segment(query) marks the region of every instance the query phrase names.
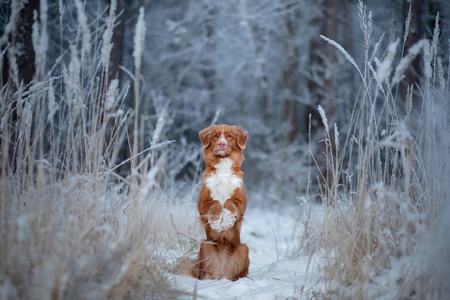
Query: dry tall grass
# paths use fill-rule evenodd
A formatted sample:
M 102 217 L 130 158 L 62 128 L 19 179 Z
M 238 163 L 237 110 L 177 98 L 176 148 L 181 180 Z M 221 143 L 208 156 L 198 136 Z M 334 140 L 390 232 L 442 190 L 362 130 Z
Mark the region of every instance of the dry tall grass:
M 150 147 L 146 149 L 136 133 L 139 129 L 138 106 L 140 99 L 140 64 L 144 23 L 140 17 L 136 30 L 134 90 L 135 111 L 126 111 L 124 103 L 130 83 L 120 88 L 117 80 L 108 78 L 109 55 L 111 50 L 111 32 L 116 12 L 112 9 L 104 27 L 100 19 L 88 24 L 82 2 L 75 0 L 81 43 L 72 42 L 67 52 L 61 49 L 61 55 L 50 68 L 45 65 L 48 39 L 46 30 L 47 10 L 46 1 L 41 1 L 40 19 L 35 22 L 33 38 L 37 71 L 31 84 L 25 87 L 19 83 L 13 51 L 8 51 L 10 82 L 0 88 L 1 107 L 0 112 L 1 127 L 0 228 L 0 299 L 167 299 L 180 294 L 171 287 L 166 277 L 166 252 L 179 247 L 178 230 L 190 231 L 185 221 L 182 226 L 170 218 L 171 206 L 164 202 L 169 200 L 158 184 L 165 155 L 157 155 L 154 150 L 167 144 L 159 141 L 165 115 L 160 115 Z M 122 178 L 115 171 L 123 162 L 117 162 L 118 151 L 122 145 L 129 145 L 132 163 L 131 176 Z M 14 32 L 16 24 L 13 17 L 9 28 Z M 55 70 L 61 70 L 61 77 L 52 75 Z M 64 8 L 60 2 L 61 22 Z M 102 48 L 96 42 L 98 36 L 101 41 Z M 133 132 L 128 128 L 133 124 Z
M 448 239 L 443 238 L 442 233 L 450 229 L 449 223 L 445 219 L 450 193 L 450 166 L 449 82 L 449 71 L 445 72 L 440 58 L 438 14 L 433 40 L 422 40 L 409 49 L 401 49 L 401 56 L 394 68 L 399 40 L 393 40 L 379 60 L 377 51 L 381 43 L 371 47 L 371 15 L 360 0 L 358 7 L 364 38 L 364 66 L 358 66 L 353 59 L 341 46 L 325 37 L 326 41 L 335 46 L 357 70 L 361 78 L 361 91 L 356 101 L 345 139 L 331 139 L 330 129 L 324 111 L 319 107 L 325 127 L 325 140 L 327 152 L 328 169 L 331 179 L 322 196 L 325 202 L 329 204 L 321 227 L 307 228 L 302 247 L 319 255 L 327 297 L 339 299 L 374 299 L 380 297 L 396 299 L 444 299 L 450 295 L 450 286 L 443 278 L 450 266 Z M 422 58 L 424 75 L 418 85 L 410 86 L 406 95 L 396 94 L 405 71 L 414 59 Z M 334 124 L 335 136 L 340 134 Z M 413 107 L 413 103 L 421 103 L 419 107 Z M 404 39 L 409 34 L 407 28 Z

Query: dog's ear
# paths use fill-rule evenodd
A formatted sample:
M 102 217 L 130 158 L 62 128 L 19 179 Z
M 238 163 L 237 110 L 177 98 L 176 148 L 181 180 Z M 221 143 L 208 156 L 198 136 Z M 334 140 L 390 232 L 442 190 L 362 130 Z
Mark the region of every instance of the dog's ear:
M 240 128 L 241 127 L 236 127 L 235 131 L 236 137 L 236 142 L 239 148 L 243 150 L 245 149 L 245 147 L 248 137 L 248 133 Z
M 201 141 L 203 145 L 203 148 L 206 149 L 208 148 L 211 142 L 211 130 L 209 126 L 208 128 L 204 129 L 199 132 L 199 136 Z

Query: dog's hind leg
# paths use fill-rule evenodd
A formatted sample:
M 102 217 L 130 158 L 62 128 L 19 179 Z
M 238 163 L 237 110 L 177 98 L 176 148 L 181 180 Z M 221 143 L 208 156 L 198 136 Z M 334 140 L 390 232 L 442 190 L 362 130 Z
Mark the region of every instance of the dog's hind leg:
M 218 251 L 216 245 L 206 240 L 201 243 L 200 250 L 198 256 L 198 260 L 196 274 L 197 279 L 217 279 L 216 274 L 218 255 Z
M 229 256 L 229 259 L 227 264 L 226 277 L 231 280 L 235 281 L 243 277 L 247 277 L 248 273 L 249 263 L 249 256 L 248 258 L 249 250 L 246 244 L 240 244 L 234 248 Z

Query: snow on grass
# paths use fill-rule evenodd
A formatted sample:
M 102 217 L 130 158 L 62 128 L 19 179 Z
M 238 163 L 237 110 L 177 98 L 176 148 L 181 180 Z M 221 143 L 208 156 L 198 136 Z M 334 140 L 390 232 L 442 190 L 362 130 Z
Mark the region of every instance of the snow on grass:
M 436 248 L 448 249 L 448 244 L 439 237 L 439 231 L 435 228 L 447 227 L 444 231 L 448 232 L 448 223 L 439 223 L 443 210 L 448 206 L 449 184 L 448 150 L 449 145 L 444 132 L 448 132 L 448 119 L 439 113 L 448 114 L 448 107 L 440 105 L 449 96 L 439 92 L 435 83 L 439 82 L 441 90 L 446 86 L 444 72 L 439 70 L 438 47 L 437 39 L 439 32 L 437 15 L 432 45 L 428 39 L 422 39 L 411 47 L 397 65 L 391 81 L 392 64 L 398 40 L 388 45 L 386 57 L 378 66 L 378 72 L 372 77 L 364 77 L 361 84 L 370 87 L 384 83 L 390 88 L 402 81 L 409 66 L 418 58 L 424 63 L 422 78 L 409 87 L 407 94 L 407 116 L 404 120 L 401 105 L 404 95 L 393 96 L 384 92 L 384 100 L 378 93 L 378 89 L 367 89 L 363 96 L 357 99 L 357 104 L 350 120 L 343 122 L 354 126 L 348 132 L 347 140 L 357 137 L 358 153 L 342 149 L 341 154 L 348 155 L 343 161 L 351 168 L 344 169 L 342 163 L 333 170 L 333 183 L 321 192 L 322 198 L 333 204 L 327 207 L 327 217 L 323 219 L 323 226 L 312 231 L 316 240 L 315 251 L 324 251 L 320 266 L 326 297 L 340 299 L 372 299 L 376 298 L 397 299 L 448 299 L 449 286 L 439 278 L 445 277 L 449 265 L 448 256 Z M 366 39 L 370 38 L 370 24 L 363 9 L 360 19 Z M 327 165 L 332 165 L 341 158 L 327 147 Z M 411 114 L 418 114 L 417 127 L 408 119 Z M 341 179 L 349 174 L 357 175 L 352 183 Z M 423 106 L 412 111 L 413 98 Z M 318 110 L 325 124 L 324 111 L 320 106 Z M 413 93 L 412 87 L 417 85 L 421 93 Z M 331 144 L 326 127 L 325 142 Z M 375 103 L 381 99 L 384 105 L 377 108 Z M 365 66 L 371 64 L 366 53 Z M 433 244 L 433 250 L 423 244 Z M 358 162 L 350 163 L 355 155 Z M 438 263 L 429 257 L 438 257 Z M 384 139 L 380 139 L 379 132 L 383 133 Z M 418 55 L 423 49 L 423 57 Z M 336 44 L 331 43 L 344 53 Z

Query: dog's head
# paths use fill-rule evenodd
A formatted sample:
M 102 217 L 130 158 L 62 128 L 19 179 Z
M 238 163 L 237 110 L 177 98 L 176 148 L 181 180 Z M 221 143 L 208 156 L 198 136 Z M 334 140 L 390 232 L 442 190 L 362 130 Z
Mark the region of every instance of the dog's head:
M 245 147 L 248 137 L 248 133 L 240 128 L 241 127 L 226 125 L 213 125 L 199 132 L 200 140 L 202 141 L 205 152 L 209 150 L 217 156 L 221 157 L 225 157 L 229 155 L 234 151 L 240 151 L 246 148 Z

